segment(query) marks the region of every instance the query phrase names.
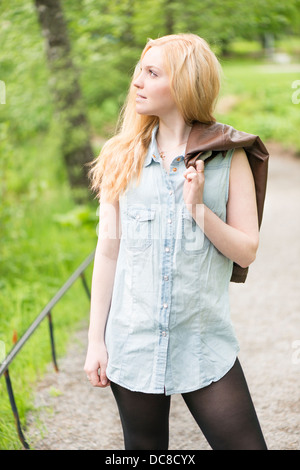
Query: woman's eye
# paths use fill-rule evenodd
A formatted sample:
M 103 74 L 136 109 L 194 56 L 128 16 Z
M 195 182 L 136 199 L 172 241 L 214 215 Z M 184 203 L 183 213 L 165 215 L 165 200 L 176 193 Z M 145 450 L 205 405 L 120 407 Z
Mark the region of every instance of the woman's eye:
M 156 76 L 154 77 L 158 76 L 155 74 L 156 73 L 151 70 L 149 70 L 149 74 L 153 77 Z

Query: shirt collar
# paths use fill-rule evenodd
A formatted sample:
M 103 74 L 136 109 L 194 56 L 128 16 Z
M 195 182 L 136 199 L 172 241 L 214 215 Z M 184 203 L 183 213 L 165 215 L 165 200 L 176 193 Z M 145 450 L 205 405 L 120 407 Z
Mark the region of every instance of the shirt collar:
M 156 136 L 158 129 L 158 127 L 160 126 L 156 125 L 152 132 L 151 141 L 148 150 L 145 160 L 144 165 L 144 167 L 149 165 L 153 160 L 155 161 L 159 161 L 160 159 L 160 155 L 158 149 L 156 140 Z
M 144 165 L 144 167 L 150 165 L 152 161 L 158 162 L 161 161 L 161 158 L 156 139 L 157 132 L 159 127 L 158 123 L 154 128 L 152 132 L 151 140 L 145 160 Z M 185 157 L 182 155 L 177 157 L 181 159 Z M 206 158 L 210 155 L 206 155 L 207 151 L 205 154 Z

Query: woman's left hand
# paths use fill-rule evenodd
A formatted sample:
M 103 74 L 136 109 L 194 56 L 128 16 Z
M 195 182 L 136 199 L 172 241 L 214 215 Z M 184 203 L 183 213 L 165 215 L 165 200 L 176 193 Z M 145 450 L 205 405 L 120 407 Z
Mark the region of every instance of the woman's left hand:
M 187 207 L 190 212 L 195 209 L 198 204 L 203 204 L 203 194 L 205 178 L 204 173 L 204 161 L 200 160 L 196 160 L 196 166 L 197 170 L 192 166 L 187 169 L 183 174 L 186 180 L 184 183 L 183 191 L 183 195 L 184 201 Z

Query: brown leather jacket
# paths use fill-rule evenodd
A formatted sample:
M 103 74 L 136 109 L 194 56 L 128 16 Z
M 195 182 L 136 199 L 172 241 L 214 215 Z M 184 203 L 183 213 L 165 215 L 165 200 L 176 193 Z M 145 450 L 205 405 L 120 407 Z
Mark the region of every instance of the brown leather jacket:
M 211 124 L 206 124 L 198 122 L 193 125 L 187 144 L 185 157 L 184 158 L 186 167 L 195 166 L 196 160 L 200 158 L 203 153 L 208 151 L 212 151 L 212 155 L 205 159 L 205 162 L 214 157 L 217 153 L 221 152 L 226 155 L 227 150 L 234 148 L 244 148 L 253 174 L 255 184 L 259 229 L 261 225 L 267 184 L 268 165 L 269 153 L 261 140 L 258 136 L 239 131 L 228 125 L 216 122 Z M 231 281 L 241 283 L 245 282 L 248 272 L 248 268 L 243 268 L 234 262 Z

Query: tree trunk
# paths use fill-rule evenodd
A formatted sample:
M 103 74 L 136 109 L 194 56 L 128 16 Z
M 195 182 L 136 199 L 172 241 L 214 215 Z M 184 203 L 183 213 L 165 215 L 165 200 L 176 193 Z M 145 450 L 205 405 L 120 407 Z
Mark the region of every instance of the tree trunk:
M 172 7 L 173 5 L 172 4 L 173 0 L 165 0 L 164 8 L 165 12 L 165 23 L 166 35 L 170 35 L 174 33 L 174 12 Z
M 127 45 L 131 46 L 135 46 L 135 41 L 134 34 L 132 28 L 132 23 L 134 15 L 134 6 L 135 8 L 134 0 L 127 0 L 126 5 L 126 10 L 124 16 L 125 28 L 122 35 L 121 40 Z
M 67 29 L 62 9 L 60 4 L 60 0 L 35 0 L 35 2 L 42 33 L 45 38 L 47 58 L 50 71 L 50 85 L 53 96 L 55 108 L 55 113 L 59 122 L 61 134 L 61 145 L 63 157 L 66 165 L 69 181 L 72 188 L 76 189 L 78 194 L 81 194 L 80 188 L 88 188 L 88 182 L 87 176 L 88 168 L 86 164 L 92 160 L 92 150 L 90 142 L 89 127 L 85 113 L 78 78 L 78 73 L 72 61 L 71 53 L 71 49 L 68 37 Z

